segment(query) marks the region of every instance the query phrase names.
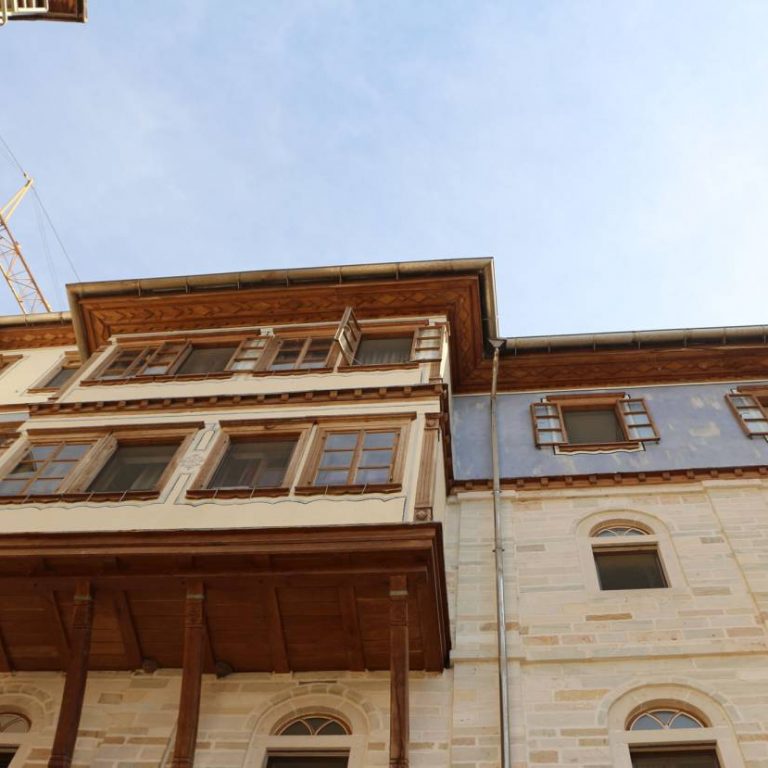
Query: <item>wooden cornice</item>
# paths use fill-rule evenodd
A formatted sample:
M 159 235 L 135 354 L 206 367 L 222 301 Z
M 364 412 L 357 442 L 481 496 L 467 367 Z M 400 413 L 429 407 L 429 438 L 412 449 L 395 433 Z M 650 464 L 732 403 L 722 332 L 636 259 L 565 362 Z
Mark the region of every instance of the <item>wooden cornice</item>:
M 746 466 L 699 468 L 636 472 L 588 473 L 575 475 L 510 477 L 501 479 L 501 487 L 506 490 L 534 490 L 621 486 L 646 486 L 701 482 L 707 480 L 730 479 L 747 479 L 751 478 L 768 479 L 768 466 L 764 465 Z M 492 491 L 492 479 L 469 479 L 467 480 L 454 480 L 449 487 L 452 493 L 467 491 Z
M 541 391 L 561 389 L 609 388 L 642 385 L 768 379 L 768 344 L 663 348 L 623 349 L 568 352 L 563 351 L 530 353 L 523 355 L 505 355 L 500 358 L 499 391 Z M 465 372 L 461 380 L 460 391 L 468 393 L 490 391 L 491 359 L 483 359 L 470 371 Z
M 71 346 L 76 343 L 73 327 L 70 320 L 63 320 L 59 322 L 25 324 L 21 318 L 19 324 L 0 326 L 0 350 L 17 350 L 50 347 Z

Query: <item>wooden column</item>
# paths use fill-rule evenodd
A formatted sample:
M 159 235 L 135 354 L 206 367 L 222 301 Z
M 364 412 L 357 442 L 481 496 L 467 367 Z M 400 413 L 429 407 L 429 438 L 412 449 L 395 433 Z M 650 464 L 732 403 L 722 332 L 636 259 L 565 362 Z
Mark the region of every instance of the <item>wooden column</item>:
M 390 753 L 389 762 L 390 768 L 408 768 L 409 762 L 408 754 L 409 736 L 409 705 L 408 682 L 409 659 L 408 618 L 408 597 L 406 576 L 391 576 L 390 581 L 390 714 Z
M 79 584 L 75 593 L 71 637 L 71 650 L 57 726 L 48 768 L 69 768 L 72 762 L 84 697 L 90 648 L 93 617 L 93 600 L 90 583 L 84 582 Z
M 171 768 L 193 768 L 198 728 L 200 697 L 205 646 L 204 588 L 201 581 L 194 581 L 188 585 L 185 612 L 185 628 L 183 658 L 183 668 L 175 746 Z

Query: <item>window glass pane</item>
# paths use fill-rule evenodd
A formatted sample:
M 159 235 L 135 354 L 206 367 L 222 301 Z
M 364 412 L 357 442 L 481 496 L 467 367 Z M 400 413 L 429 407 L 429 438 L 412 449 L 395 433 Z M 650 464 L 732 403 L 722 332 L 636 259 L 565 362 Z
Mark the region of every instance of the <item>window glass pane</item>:
M 625 414 L 625 422 L 630 425 L 646 425 L 651 423 L 647 414 L 643 413 L 644 414 Z
M 682 750 L 632 752 L 632 768 L 720 768 L 720 764 L 717 758 L 715 750 L 710 748 L 700 749 Z
M 45 445 L 33 446 L 29 449 L 28 456 L 33 459 L 45 459 L 53 455 L 53 454 L 60 446 L 56 444 L 54 445 Z
M 537 417 L 537 427 L 540 429 L 558 429 L 560 425 L 559 420 L 560 419 L 548 417 Z
M 579 410 L 563 409 L 563 417 L 569 444 L 611 443 L 624 441 L 625 437 L 614 409 Z
M 283 340 L 278 351 L 269 367 L 272 370 L 285 370 L 294 369 L 304 345 L 304 340 Z
M 621 402 L 623 413 L 644 413 L 645 409 L 643 403 L 639 402 Z
M 761 410 L 754 408 L 747 408 L 743 409 L 741 408 L 739 412 L 743 419 L 762 419 L 763 415 Z
M 348 756 L 333 756 L 307 755 L 303 756 L 298 753 L 294 755 L 278 756 L 269 756 L 267 762 L 266 768 L 345 768 L 348 764 Z
M 379 468 L 375 469 L 362 469 L 357 472 L 355 482 L 358 485 L 387 483 L 389 480 L 389 468 Z
M 657 719 L 647 715 L 643 715 L 635 721 L 632 726 L 632 730 L 662 730 L 662 725 Z
M 680 713 L 670 721 L 670 728 L 677 729 L 699 728 L 702 726 L 698 722 L 689 716 L 683 713 Z
M 320 464 L 323 468 L 342 467 L 348 467 L 351 465 L 354 454 L 352 451 L 332 451 L 326 450 L 322 456 Z
M 754 402 L 752 398 L 747 396 L 742 396 L 738 397 L 732 397 L 732 401 L 735 406 L 740 407 L 749 407 L 754 405 Z
M 389 467 L 391 462 L 392 454 L 391 450 L 372 450 L 361 453 L 360 466 L 365 467 L 380 467 L 382 466 Z
M 73 443 L 69 443 L 62 446 L 57 455 L 57 458 L 61 460 L 66 459 L 70 460 L 73 459 L 78 459 L 82 457 L 90 447 L 90 443 L 77 444 Z
M 333 720 L 329 720 L 317 729 L 318 735 L 347 735 L 347 730 L 338 722 Z
M 321 470 L 317 474 L 314 485 L 318 486 L 333 485 L 346 485 L 348 480 L 348 473 L 345 471 L 325 471 Z
M 41 477 L 46 478 L 64 478 L 72 466 L 71 462 L 58 462 L 54 461 L 49 463 L 45 466 L 40 474 Z
M 365 434 L 364 441 L 364 448 L 368 449 L 379 448 L 390 448 L 394 446 L 396 434 L 395 432 L 370 432 Z
M 235 345 L 218 347 L 198 347 L 191 350 L 177 370 L 178 375 L 191 374 L 199 374 L 224 371 L 229 361 L 237 348 Z
M 311 732 L 307 724 L 302 721 L 296 721 L 284 729 L 281 733 L 281 735 L 294 736 L 311 735 Z
M 47 380 L 44 386 L 50 388 L 60 388 L 74 375 L 77 369 L 73 367 L 64 368 L 64 367 L 58 370 L 51 378 Z
M 334 433 L 328 435 L 326 440 L 325 447 L 328 449 L 354 449 L 357 441 L 357 433 Z
M 624 551 L 613 552 L 597 550 L 594 554 L 601 588 L 605 590 L 654 588 L 667 586 L 656 550 Z
M 747 423 L 747 427 L 750 432 L 759 433 L 768 432 L 768 421 L 752 421 Z
M 56 493 L 61 482 L 61 479 L 49 479 L 43 480 L 34 480 L 27 490 L 27 493 L 34 495 L 42 495 Z
M 628 431 L 630 439 L 651 439 L 656 437 L 654 430 L 651 426 L 635 426 L 629 427 Z
M 399 337 L 385 338 L 367 338 L 363 337 L 356 352 L 354 361 L 355 365 L 399 364 L 410 360 L 412 341 L 412 335 Z M 435 343 L 439 345 L 439 338 Z M 427 348 L 423 344 L 421 348 Z
M 539 442 L 543 444 L 555 443 L 559 443 L 563 442 L 563 436 L 562 432 L 556 431 L 551 431 L 549 432 L 541 432 L 539 435 Z
M 9 495 L 18 495 L 22 493 L 26 483 L 22 480 L 7 480 L 0 481 L 0 495 L 8 496 Z
M 96 492 L 118 492 L 146 490 L 153 489 L 177 449 L 177 443 L 167 445 L 127 445 L 119 446 L 91 484 L 88 490 Z
M 262 440 L 232 442 L 208 485 L 209 488 L 252 488 L 279 487 L 282 483 L 296 444 L 296 439 L 278 441 Z

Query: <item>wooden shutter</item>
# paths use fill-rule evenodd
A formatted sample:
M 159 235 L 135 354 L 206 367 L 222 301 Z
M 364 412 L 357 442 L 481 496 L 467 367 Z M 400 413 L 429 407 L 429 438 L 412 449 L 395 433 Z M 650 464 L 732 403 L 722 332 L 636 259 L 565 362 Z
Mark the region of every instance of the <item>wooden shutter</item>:
M 442 337 L 443 331 L 440 326 L 425 326 L 417 329 L 414 340 L 412 355 L 412 359 L 423 361 L 440 361 L 442 354 Z
M 624 425 L 628 440 L 633 441 L 659 441 L 659 436 L 643 398 L 639 398 L 625 399 L 619 401 L 619 409 Z
M 768 416 L 757 397 L 751 394 L 729 393 L 726 398 L 732 410 L 738 418 L 744 432 L 750 436 L 768 436 Z
M 185 341 L 179 341 L 177 342 L 165 342 L 153 353 L 143 367 L 136 375 L 167 375 L 180 361 L 182 353 L 186 352 L 190 345 Z
M 559 445 L 568 442 L 562 421 L 562 416 L 558 405 L 554 403 L 539 403 L 531 403 L 531 412 L 536 446 Z
M 252 337 L 245 339 L 241 342 L 227 366 L 227 370 L 234 371 L 250 371 L 257 370 L 266 348 L 273 337 L 265 335 L 264 336 Z
M 361 329 L 355 317 L 352 307 L 347 307 L 334 336 L 334 339 L 338 344 L 346 363 L 350 366 L 354 361 L 354 356 L 361 338 Z

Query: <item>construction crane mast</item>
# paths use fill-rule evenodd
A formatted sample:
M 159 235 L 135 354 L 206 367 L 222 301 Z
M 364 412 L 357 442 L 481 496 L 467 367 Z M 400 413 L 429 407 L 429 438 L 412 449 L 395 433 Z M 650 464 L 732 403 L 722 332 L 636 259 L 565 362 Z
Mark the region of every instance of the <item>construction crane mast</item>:
M 8 226 L 8 221 L 33 184 L 33 179 L 24 173 L 25 183 L 15 194 L 6 205 L 0 208 L 0 269 L 24 315 L 51 311 L 51 307 L 45 298 L 27 264 L 20 247 Z

